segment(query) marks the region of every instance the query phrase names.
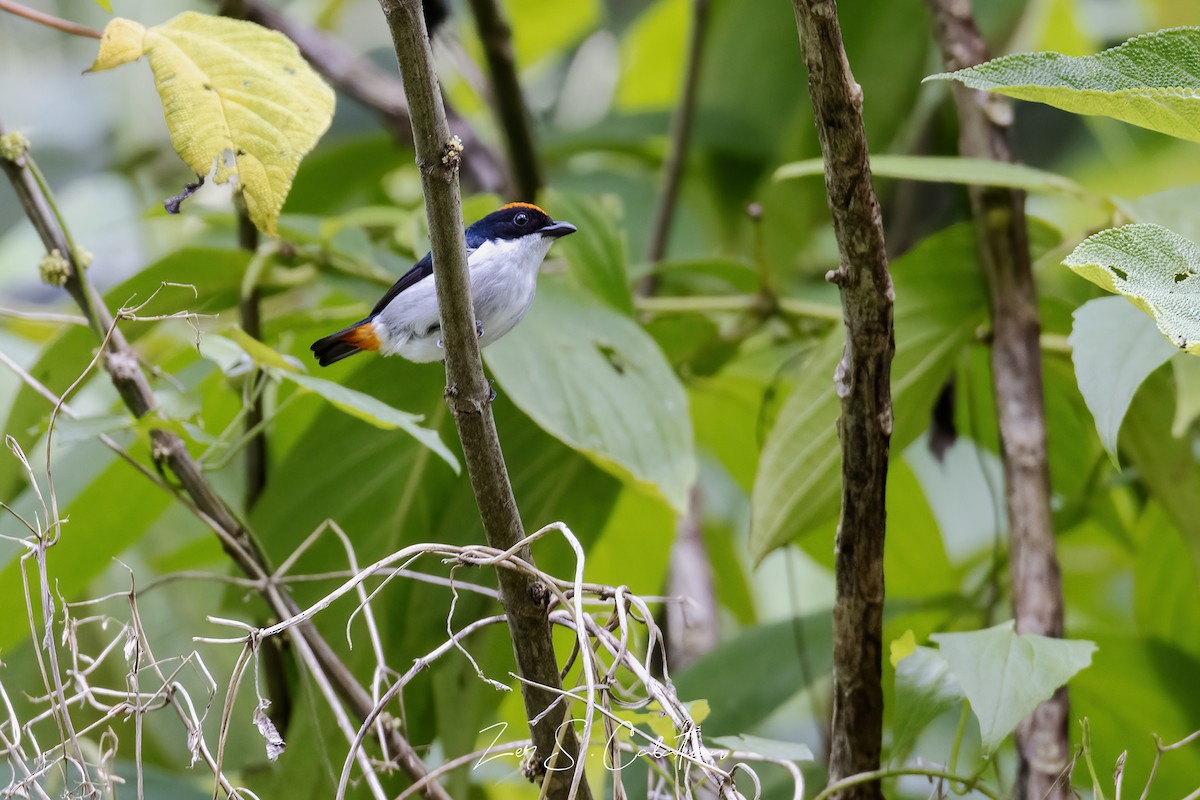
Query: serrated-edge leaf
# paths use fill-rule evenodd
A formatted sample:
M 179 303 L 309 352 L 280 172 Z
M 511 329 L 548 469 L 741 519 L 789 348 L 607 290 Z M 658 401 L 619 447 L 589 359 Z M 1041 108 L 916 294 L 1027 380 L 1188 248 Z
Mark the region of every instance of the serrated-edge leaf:
M 1095 202 L 1103 202 L 1079 184 L 1066 177 L 1022 164 L 1002 162 L 988 159 L 940 156 L 873 155 L 870 159 L 871 175 L 878 177 L 967 185 L 993 186 L 1023 189 L 1028 191 L 1064 194 L 1085 198 Z M 824 175 L 824 159 L 809 159 L 783 165 L 776 170 L 772 178 L 777 181 Z
M 287 36 L 250 22 L 188 11 L 152 29 L 118 17 L 107 25 L 92 72 L 108 69 L 146 55 L 150 63 L 174 149 L 198 176 L 213 173 L 217 184 L 236 176 L 250 219 L 261 230 L 274 236 L 277 220 L 302 157 L 310 151 L 332 121 L 334 91 L 314 72 Z
M 967 86 L 1032 101 L 1045 103 L 1072 113 L 1109 116 L 1128 123 L 1193 141 L 1200 141 L 1200 72 L 1195 68 L 1200 61 L 1200 27 L 1180 27 L 1144 34 L 1096 55 L 1073 57 L 1054 52 L 1010 54 L 961 71 L 931 75 L 925 80 L 956 80 Z
M 1200 354 L 1200 247 L 1183 237 L 1159 225 L 1141 223 L 1106 229 L 1085 239 L 1062 261 L 1066 266 L 1107 291 L 1123 295 L 1155 319 L 1159 329 L 1176 347 L 1193 354 Z

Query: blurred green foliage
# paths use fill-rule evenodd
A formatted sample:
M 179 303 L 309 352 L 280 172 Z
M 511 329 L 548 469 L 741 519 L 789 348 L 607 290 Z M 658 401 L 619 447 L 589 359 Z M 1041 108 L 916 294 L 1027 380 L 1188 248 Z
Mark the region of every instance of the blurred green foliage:
M 516 53 L 548 181 L 541 204 L 581 230 L 554 250 L 532 315 L 485 358 L 497 385 L 496 420 L 526 529 L 564 520 L 586 546 L 588 579 L 661 596 L 679 520 L 693 482 L 700 488 L 700 537 L 711 566 L 721 642 L 674 678 L 684 700 L 708 699 L 707 736 L 754 734 L 804 743 L 822 755 L 829 707 L 831 568 L 840 480 L 832 376 L 842 337 L 837 292 L 822 279 L 838 260 L 820 178 L 775 179 L 779 166 L 819 156 L 792 12 L 778 0 L 712 0 L 690 149 L 664 261 L 645 260 L 682 80 L 692 4 L 681 0 L 507 0 Z M 1105 427 L 1108 458 L 1066 344 L 1076 310 L 1101 293 L 1059 263 L 1088 234 L 1111 223 L 1113 207 L 1195 238 L 1200 168 L 1193 145 L 1117 123 L 1018 103 L 1015 132 L 1022 161 L 1082 186 L 1086 193 L 1034 190 L 1029 200 L 1043 328 L 1051 474 L 1070 637 L 1097 643 L 1093 663 L 1072 681 L 1072 717 L 1090 719 L 1093 758 L 1106 774 L 1126 750 L 1125 786 L 1142 786 L 1154 757 L 1153 733 L 1173 741 L 1199 727 L 1200 479 L 1196 443 L 1195 365 L 1178 354 L 1130 391 L 1124 425 Z M 82 77 L 95 45 L 0 14 L 0 120 L 28 135 L 77 240 L 96 255 L 90 274 L 111 308 L 142 302 L 168 281 L 142 316 L 194 312 L 199 318 L 124 323 L 169 417 L 220 492 L 240 509 L 244 478 L 239 439 L 249 384 L 200 356 L 196 336 L 231 332 L 247 266 L 227 192 L 206 186 L 171 218 L 158 205 L 192 176 L 173 154 L 149 78 L 134 69 Z M 877 177 L 896 284 L 895 430 L 888 498 L 888 640 L 983 629 L 1008 617 L 1006 525 L 986 338 L 987 304 L 963 187 Z M 261 273 L 264 344 L 316 375 L 308 343 L 359 318 L 428 245 L 413 152 L 387 138 L 369 112 L 340 96 L 333 128 L 301 166 L 278 226 L 282 244 Z M 277 564 L 328 518 L 348 533 L 360 566 L 416 542 L 478 543 L 483 537 L 468 479 L 402 430 L 382 430 L 285 381 L 263 385 L 269 452 L 266 492 L 244 516 Z M 93 439 L 100 429 L 153 470 L 147 428 L 127 418 L 104 374 L 92 373 L 70 400 L 86 422 L 56 431 L 50 463 L 65 524 L 48 566 L 57 593 L 69 601 L 129 590 L 128 564 L 141 586 L 173 572 L 232 572 L 204 524 Z M 922 3 L 842 3 L 842 25 L 875 154 L 953 156 L 957 134 L 946 83 L 921 83 L 940 68 Z M 1186 0 L 976 0 L 976 12 L 995 53 L 1042 48 L 1083 55 L 1163 25 L 1200 24 L 1200 9 Z M 233 714 L 225 767 L 261 796 L 332 797 L 345 747 L 318 690 L 283 653 L 293 712 L 283 759 L 267 763 L 244 690 Z M 403 730 L 432 765 L 491 744 L 488 726 L 507 721 L 509 740 L 524 737 L 520 694 L 493 692 L 464 657 L 448 656 L 404 691 Z M 221 634 L 205 615 L 266 621 L 251 591 L 176 579 L 142 597 L 144 621 L 160 659 L 197 650 L 218 680 L 217 710 L 236 652 L 189 637 Z M 444 397 L 443 367 L 360 355 L 318 374 L 422 419 L 463 460 Z M 452 593 L 444 586 L 395 579 L 373 604 L 389 663 L 406 667 L 445 640 Z M 0 350 L 60 394 L 92 360 L 96 341 L 85 327 L 0 315 Z M 501 140 L 484 92 L 486 68 L 466 3 L 458 3 L 435 43 L 447 100 L 490 147 Z M 21 716 L 40 687 L 16 544 L 0 542 L 0 679 Z M 66 297 L 36 279 L 41 249 L 10 192 L 0 189 L 0 308 L 74 313 Z M 284 6 L 287 15 L 327 31 L 392 71 L 395 65 L 376 3 L 325 0 Z M 146 797 L 207 796 L 208 773 L 191 771 L 184 732 L 166 716 L 145 724 Z M 43 491 L 50 404 L 8 370 L 0 370 L 2 428 L 27 452 Z M 960 707 L 913 724 L 896 710 L 893 668 L 885 665 L 891 758 L 946 763 Z M 450 775 L 454 797 L 531 797 L 514 757 Z M 368 684 L 373 663 L 361 621 L 352 624 L 353 651 L 344 645 L 351 601 L 338 602 L 316 622 Z M 465 644 L 486 676 L 512 685 L 513 653 L 504 629 L 476 633 Z M 1167 754 L 1151 796 L 1179 796 L 1196 789 L 1200 749 Z M 40 506 L 19 462 L 0 457 L 0 499 L 28 518 Z M 292 574 L 348 570 L 344 547 L 325 535 L 297 561 Z M 150 26 L 201 3 L 113 0 L 114 12 Z M 930 417 L 948 380 L 955 389 L 946 418 L 958 435 L 939 459 L 930 453 Z M 540 567 L 569 578 L 574 556 L 559 540 L 535 548 Z M 58 14 L 100 28 L 109 17 L 99 4 L 43 2 Z M 498 609 L 488 597 L 462 592 L 454 610 L 454 627 Z M 476 219 L 499 202 L 466 186 L 466 218 Z M 317 600 L 333 583 L 296 583 L 298 602 Z M 648 275 L 662 304 L 642 304 L 633 290 Z M 765 770 L 767 797 L 790 797 L 791 787 Z M 979 731 L 968 731 L 959 764 L 980 755 Z M 1011 744 L 1000 749 L 1001 781 L 1011 786 Z M 205 698 L 204 680 L 188 669 L 180 680 Z M 925 796 L 921 785 L 898 783 L 891 796 Z M 24 535 L 15 518 L 2 516 L 0 535 Z M 121 750 L 117 772 L 132 778 L 132 756 Z M 102 632 L 81 633 L 90 650 L 104 645 Z M 220 713 L 211 711 L 205 731 L 215 741 Z M 100 670 L 119 685 L 124 663 Z M 122 595 L 103 613 L 127 614 Z M 132 725 L 111 721 L 124 742 Z M 479 569 L 463 580 L 492 581 Z

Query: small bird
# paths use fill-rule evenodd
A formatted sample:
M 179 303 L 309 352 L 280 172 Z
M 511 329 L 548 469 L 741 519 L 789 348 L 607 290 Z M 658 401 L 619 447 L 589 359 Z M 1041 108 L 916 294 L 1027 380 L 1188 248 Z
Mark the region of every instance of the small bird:
M 556 222 L 538 206 L 521 202 L 507 204 L 471 225 L 465 232 L 472 294 L 480 347 L 486 347 L 512 330 L 522 320 L 534 301 L 539 267 L 554 241 L 578 230 L 569 222 Z M 314 342 L 310 347 L 322 367 L 365 350 L 378 351 L 385 356 L 397 354 L 413 362 L 432 362 L 444 359 L 431 253 L 426 255 L 390 288 L 364 320 Z

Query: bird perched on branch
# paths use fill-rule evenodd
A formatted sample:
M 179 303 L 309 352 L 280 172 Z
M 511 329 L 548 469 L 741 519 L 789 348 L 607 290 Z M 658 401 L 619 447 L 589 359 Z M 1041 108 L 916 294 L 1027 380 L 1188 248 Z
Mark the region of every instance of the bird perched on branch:
M 578 230 L 569 222 L 556 222 L 537 205 L 511 202 L 474 223 L 465 232 L 471 288 L 480 347 L 486 347 L 513 329 L 530 309 L 535 295 L 538 269 L 554 241 Z M 310 347 L 322 367 L 369 349 L 385 355 L 397 354 L 415 363 L 443 360 L 440 320 L 431 254 L 427 254 L 389 289 L 364 320 L 314 342 Z

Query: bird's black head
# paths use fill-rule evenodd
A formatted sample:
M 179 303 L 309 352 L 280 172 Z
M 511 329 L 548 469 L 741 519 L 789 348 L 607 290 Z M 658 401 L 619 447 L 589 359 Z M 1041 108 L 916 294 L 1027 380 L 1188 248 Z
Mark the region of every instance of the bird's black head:
M 546 238 L 557 238 L 576 232 L 575 226 L 567 222 L 555 222 L 545 211 L 533 204 L 517 202 L 506 205 L 477 221 L 466 230 L 468 247 L 477 247 L 488 240 L 516 240 L 528 235 L 537 233 Z

